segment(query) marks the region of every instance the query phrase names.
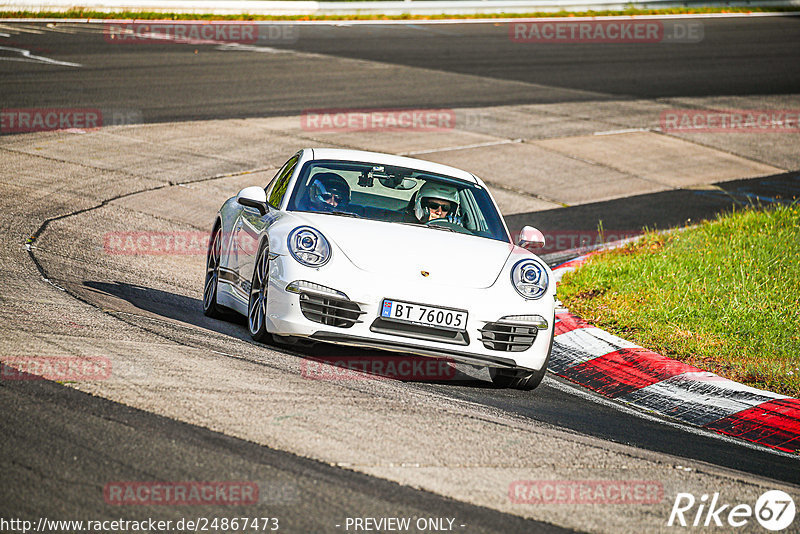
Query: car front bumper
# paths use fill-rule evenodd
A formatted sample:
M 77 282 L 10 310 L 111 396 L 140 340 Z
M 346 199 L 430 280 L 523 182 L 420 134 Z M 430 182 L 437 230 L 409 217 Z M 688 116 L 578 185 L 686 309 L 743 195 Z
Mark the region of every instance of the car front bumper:
M 519 296 L 509 281 L 500 278 L 490 288 L 464 288 L 424 279 L 388 280 L 384 277 L 367 271 L 353 269 L 352 264 L 344 266 L 328 265 L 319 269 L 306 267 L 285 256 L 277 256 L 270 263 L 270 281 L 267 310 L 267 329 L 273 334 L 304 337 L 319 341 L 450 359 L 468 364 L 520 368 L 536 371 L 546 364 L 552 343 L 555 303 L 552 287 L 540 300 L 526 300 Z M 452 339 L 439 339 L 440 331 L 388 322 L 380 317 L 382 303 L 386 298 L 468 311 L 466 330 Z M 335 321 L 338 325 L 321 323 L 318 316 L 309 314 L 309 297 L 301 306 L 301 294 L 286 289 L 290 283 L 301 280 L 324 286 L 345 294 L 348 304 L 343 304 L 344 298 L 336 297 L 329 308 L 335 311 L 339 305 L 349 308 L 358 307 L 358 313 L 341 312 L 356 321 Z M 500 338 L 509 339 L 518 350 L 506 350 L 510 346 L 506 341 L 486 344 L 482 339 L 493 335 L 486 330 L 506 329 L 500 318 L 516 315 L 538 316 L 546 320 L 546 327 L 535 330 L 535 337 L 529 347 L 524 348 L 532 336 L 498 334 Z M 525 339 L 526 343 L 514 343 L 513 339 Z M 312 298 L 319 298 L 318 294 L 308 293 Z

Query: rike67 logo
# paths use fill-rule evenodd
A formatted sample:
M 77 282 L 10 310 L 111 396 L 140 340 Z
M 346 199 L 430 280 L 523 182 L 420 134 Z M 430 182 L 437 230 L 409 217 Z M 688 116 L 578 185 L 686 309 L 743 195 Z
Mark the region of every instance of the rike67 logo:
M 720 494 L 716 492 L 712 495 L 704 494 L 698 499 L 690 493 L 678 493 L 666 526 L 699 527 L 720 527 L 735 528 L 745 526 L 754 518 L 764 528 L 771 531 L 781 531 L 791 525 L 795 517 L 796 510 L 794 501 L 791 496 L 781 490 L 770 490 L 761 495 L 757 500 L 754 507 L 744 503 L 737 504 L 723 503 L 720 499 Z

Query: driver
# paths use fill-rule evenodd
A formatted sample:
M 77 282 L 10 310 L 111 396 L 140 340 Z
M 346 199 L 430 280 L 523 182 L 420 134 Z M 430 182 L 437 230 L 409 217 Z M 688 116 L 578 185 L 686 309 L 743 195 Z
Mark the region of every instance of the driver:
M 325 172 L 314 175 L 309 186 L 309 202 L 312 208 L 316 211 L 337 211 L 346 209 L 350 201 L 350 188 L 346 181 L 338 174 L 331 172 Z
M 406 222 L 422 223 L 423 224 L 432 220 L 445 218 L 450 221 L 456 223 L 460 222 L 456 214 L 459 206 L 459 198 L 457 189 L 450 185 L 428 181 L 424 184 L 417 193 L 413 211 L 407 211 L 405 216 Z

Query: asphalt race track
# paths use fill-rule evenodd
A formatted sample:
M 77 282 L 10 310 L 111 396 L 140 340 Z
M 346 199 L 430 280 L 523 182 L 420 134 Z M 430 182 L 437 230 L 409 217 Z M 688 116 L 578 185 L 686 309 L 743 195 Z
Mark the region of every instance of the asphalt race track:
M 800 195 L 800 161 L 796 134 L 681 134 L 669 137 L 656 132 L 660 111 L 671 108 L 800 109 L 800 17 L 704 19 L 704 40 L 693 44 L 535 45 L 512 42 L 505 24 L 301 25 L 286 39 L 249 45 L 156 43 L 120 45 L 105 39 L 102 24 L 0 24 L 0 105 L 3 109 L 92 108 L 128 119 L 106 129 L 7 134 L 0 137 L 1 264 L 3 356 L 86 356 L 110 358 L 114 369 L 109 380 L 65 383 L 34 380 L 1 380 L 0 518 L 177 520 L 192 517 L 279 517 L 281 532 L 354 532 L 346 518 L 385 517 L 452 518 L 457 532 L 664 531 L 676 493 L 720 494 L 727 503 L 753 503 L 768 488 L 800 496 L 800 459 L 708 433 L 612 403 L 551 376 L 534 392 L 494 389 L 485 370 L 460 365 L 456 379 L 429 383 L 386 380 L 309 380 L 303 377 L 309 356 L 375 354 L 334 347 L 299 349 L 253 343 L 241 321 L 215 321 L 201 314 L 203 253 L 134 255 L 109 250 L 107 236 L 126 231 L 196 233 L 205 231 L 219 205 L 246 185 L 265 184 L 288 156 L 302 146 L 329 145 L 405 153 L 478 171 L 496 194 L 511 229 L 527 224 L 571 233 L 595 230 L 599 220 L 612 229 L 664 228 L 699 220 L 750 202 L 786 202 Z M 104 501 L 103 488 L 116 481 L 251 481 L 260 486 L 259 502 L 245 506 L 120 506 Z M 446 108 L 455 110 L 459 126 L 443 134 L 363 132 L 341 134 L 304 130 L 297 118 L 306 109 Z M 663 499 L 649 504 L 524 504 L 509 498 L 509 486 L 520 480 L 645 480 L 663 486 Z M 631 147 L 611 166 L 596 147 L 616 139 Z M 653 154 L 653 146 L 688 154 L 684 160 L 669 155 L 648 169 L 639 154 Z M 675 178 L 683 165 L 703 178 Z M 755 520 L 740 531 L 759 531 Z
M 260 55 L 282 56 L 279 52 L 248 53 L 244 44 L 220 48 L 153 43 L 139 46 L 106 42 L 102 27 L 70 33 L 19 33 L 3 41 L 3 46 L 24 48 L 54 59 L 87 63 L 83 69 L 67 69 L 33 63 L 1 62 L 3 106 L 17 108 L 39 105 L 139 109 L 147 122 L 284 115 L 294 115 L 310 108 L 451 108 L 596 100 L 598 92 L 615 99 L 752 95 L 788 95 L 796 92 L 800 79 L 796 66 L 800 47 L 800 21 L 795 17 L 704 20 L 704 38 L 700 43 L 598 46 L 581 44 L 540 45 L 511 42 L 506 24 L 456 25 L 301 25 L 286 35 L 258 43 L 274 50 L 294 50 L 313 55 L 286 55 L 265 66 Z M 359 62 L 339 62 L 335 71 L 315 53 L 381 63 L 366 71 Z M 447 73 L 479 77 L 470 83 L 456 83 Z M 486 84 L 487 79 L 507 82 L 503 86 Z M 540 84 L 539 88 L 509 82 Z
M 31 383 L 18 382 L 2 389 L 3 405 L 6 409 L 4 453 L 39 466 L 40 473 L 4 470 L 3 498 L 4 516 L 44 516 L 53 519 L 80 511 L 81 517 L 103 517 L 103 504 L 92 500 L 93 492 L 76 490 L 67 483 L 47 479 L 46 473 L 62 473 L 72 480 L 83 478 L 82 485 L 102 487 L 110 479 L 141 480 L 152 476 L 154 466 L 162 479 L 177 480 L 191 479 L 200 466 L 206 478 L 229 480 L 233 474 L 260 482 L 264 497 L 255 505 L 233 507 L 219 506 L 203 510 L 206 516 L 280 517 L 280 528 L 295 532 L 325 531 L 345 517 L 422 516 L 456 517 L 479 532 L 563 532 L 559 528 L 451 500 L 250 443 L 93 397 L 50 382 L 35 381 Z M 157 514 L 159 520 L 173 520 L 196 515 L 192 507 L 172 506 Z M 135 508 L 123 508 L 116 517 L 140 521 L 143 515 Z M 121 443 L 132 452 L 122 456 L 110 451 L 119 451 Z

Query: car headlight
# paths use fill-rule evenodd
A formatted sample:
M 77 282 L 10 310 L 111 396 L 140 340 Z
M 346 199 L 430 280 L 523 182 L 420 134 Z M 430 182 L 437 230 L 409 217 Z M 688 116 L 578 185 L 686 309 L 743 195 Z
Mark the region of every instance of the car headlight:
M 327 263 L 331 255 L 331 249 L 327 240 L 320 232 L 313 228 L 305 226 L 301 226 L 291 231 L 288 237 L 288 247 L 292 257 L 300 263 L 307 266 L 314 267 L 319 267 Z
M 549 279 L 546 268 L 536 260 L 530 259 L 524 259 L 515 264 L 511 271 L 511 276 L 512 282 L 515 288 L 520 295 L 527 299 L 537 299 L 541 297 L 546 293 L 549 283 Z

